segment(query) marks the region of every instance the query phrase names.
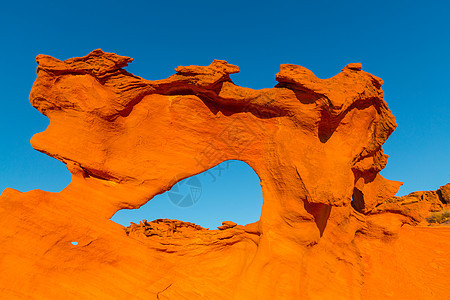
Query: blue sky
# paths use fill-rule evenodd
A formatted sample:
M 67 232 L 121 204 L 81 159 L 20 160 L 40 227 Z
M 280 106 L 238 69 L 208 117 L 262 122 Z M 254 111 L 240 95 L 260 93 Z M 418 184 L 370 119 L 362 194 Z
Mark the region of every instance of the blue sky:
M 70 177 L 63 164 L 32 149 L 29 142 L 32 135 L 45 129 L 49 121 L 28 104 L 28 95 L 35 77 L 35 56 L 40 53 L 54 56 L 61 59 L 84 55 L 97 48 L 136 59 L 128 68 L 130 72 L 150 80 L 168 77 L 178 65 L 207 65 L 214 59 L 223 59 L 240 66 L 241 73 L 231 76 L 236 84 L 257 89 L 271 87 L 276 84 L 274 77 L 282 63 L 292 63 L 307 67 L 322 79 L 337 74 L 348 62 L 362 62 L 364 70 L 384 79 L 385 98 L 397 120 L 398 127 L 383 148 L 390 157 L 388 165 L 382 173 L 386 178 L 406 182 L 398 194 L 402 195 L 417 190 L 433 190 L 450 181 L 450 74 L 450 4 L 446 1 L 284 1 L 280 2 L 248 1 L 119 1 L 81 1 L 64 3 L 53 1 L 9 1 L 2 4 L 0 15 L 0 28 L 2 67 L 0 77 L 2 114 L 0 120 L 0 192 L 8 186 L 24 192 L 36 188 L 58 192 L 70 182 Z M 167 210 L 147 208 L 156 219 L 155 211 L 161 211 L 161 215 L 197 222 L 208 227 L 226 219 L 239 218 L 240 223 L 257 221 L 261 206 L 260 189 L 252 169 L 242 163 L 236 162 L 214 183 L 207 182 L 205 175 L 201 175 L 204 193 L 197 204 L 187 209 L 167 206 Z M 209 210 L 203 207 L 207 201 L 209 206 L 218 208 L 225 203 L 230 203 L 228 209 Z M 229 199 L 237 199 L 242 207 L 235 209 Z M 237 187 L 242 184 L 247 185 L 246 191 Z

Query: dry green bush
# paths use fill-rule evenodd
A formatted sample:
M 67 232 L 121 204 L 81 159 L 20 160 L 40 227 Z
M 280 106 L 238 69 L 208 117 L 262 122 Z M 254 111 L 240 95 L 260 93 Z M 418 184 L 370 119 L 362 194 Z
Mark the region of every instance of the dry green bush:
M 431 223 L 441 224 L 446 222 L 449 221 L 450 217 L 450 211 L 445 210 L 440 212 L 434 213 L 428 218 L 427 219 L 428 222 Z

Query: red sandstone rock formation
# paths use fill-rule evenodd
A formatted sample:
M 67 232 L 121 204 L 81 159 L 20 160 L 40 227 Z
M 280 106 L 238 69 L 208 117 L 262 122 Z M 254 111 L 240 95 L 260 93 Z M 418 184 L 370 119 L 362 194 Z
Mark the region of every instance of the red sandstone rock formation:
M 449 267 L 450 228 L 415 226 L 425 218 L 431 206 L 427 196 L 416 203 L 426 203 L 425 208 L 403 209 L 402 199 L 393 198 L 401 183 L 384 179 L 379 173 L 388 161 L 381 147 L 397 125 L 383 98 L 382 80 L 363 71 L 360 64 L 350 64 L 332 78 L 320 79 L 302 66 L 282 65 L 274 88 L 256 90 L 235 86 L 228 75 L 239 72 L 239 67 L 217 60 L 207 66 L 177 67 L 175 75 L 163 80 L 147 81 L 122 69 L 133 59 L 96 50 L 86 56 L 62 61 L 43 55 L 38 56 L 37 78 L 30 95 L 31 104 L 50 119 L 49 128 L 31 138 L 32 147 L 65 163 L 72 175 L 72 182 L 60 194 L 36 190 L 24 193 L 7 188 L 0 197 L 0 284 L 1 294 L 8 299 L 311 299 L 426 299 L 432 297 L 450 298 L 447 276 Z M 177 181 L 202 172 L 229 158 L 247 162 L 260 177 L 264 201 L 260 221 L 244 226 L 225 221 L 219 230 L 207 230 L 190 223 L 167 220 L 146 221 L 125 228 L 109 220 L 114 213 L 123 208 L 138 208 L 154 196 L 170 189 Z M 435 195 L 442 198 L 448 192 L 445 188 Z

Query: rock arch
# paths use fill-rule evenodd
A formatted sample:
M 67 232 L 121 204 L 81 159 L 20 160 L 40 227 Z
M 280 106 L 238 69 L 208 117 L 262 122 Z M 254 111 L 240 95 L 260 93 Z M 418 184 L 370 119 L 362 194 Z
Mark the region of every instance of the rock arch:
M 382 80 L 363 71 L 360 64 L 349 64 L 333 78 L 320 79 L 303 67 L 285 64 L 276 76 L 278 83 L 274 88 L 255 90 L 234 85 L 229 76 L 240 68 L 217 59 L 208 66 L 177 67 L 175 74 L 164 80 L 147 81 L 122 69 L 133 59 L 96 50 L 86 56 L 63 61 L 44 55 L 38 55 L 37 77 L 30 95 L 31 104 L 50 119 L 49 128 L 31 138 L 32 147 L 65 163 L 72 175 L 72 183 L 59 194 L 35 190 L 24 194 L 7 188 L 1 196 L 0 218 L 2 225 L 0 240 L 6 252 L 0 276 L 4 295 L 56 298 L 62 294 L 78 297 L 160 298 L 267 299 L 331 298 L 336 299 L 380 298 L 378 282 L 366 272 L 368 258 L 395 252 L 392 244 L 382 243 L 408 234 L 408 229 L 399 230 L 403 224 L 418 222 L 400 210 L 380 209 L 381 204 L 396 193 L 400 183 L 384 179 L 379 173 L 388 161 L 381 147 L 397 125 L 383 98 Z M 109 219 L 120 209 L 141 207 L 150 198 L 170 189 L 179 179 L 197 174 L 229 159 L 243 160 L 253 168 L 261 180 L 264 201 L 260 222 L 207 233 L 192 227 L 174 237 L 133 237 Z M 405 284 L 392 287 L 395 294 L 403 295 L 405 285 L 413 295 L 419 290 Z M 350 203 L 356 188 L 362 209 L 355 210 Z M 14 235 L 27 243 L 15 243 Z M 405 265 L 392 258 L 390 264 Z

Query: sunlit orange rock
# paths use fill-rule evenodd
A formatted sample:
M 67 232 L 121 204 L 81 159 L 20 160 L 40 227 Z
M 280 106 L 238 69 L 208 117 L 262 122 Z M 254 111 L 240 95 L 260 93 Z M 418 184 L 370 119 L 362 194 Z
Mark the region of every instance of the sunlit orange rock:
M 379 173 L 388 161 L 381 147 L 397 125 L 383 98 L 382 80 L 362 70 L 361 64 L 350 64 L 332 78 L 320 79 L 303 67 L 286 64 L 275 77 L 279 83 L 273 88 L 255 90 L 234 85 L 230 78 L 240 68 L 217 59 L 208 66 L 177 67 L 176 74 L 162 80 L 147 81 L 122 69 L 133 59 L 96 50 L 86 56 L 62 61 L 43 55 L 38 56 L 37 78 L 30 95 L 31 104 L 50 119 L 49 128 L 31 138 L 32 147 L 65 163 L 72 176 L 72 182 L 60 194 L 36 190 L 25 193 L 6 188 L 0 198 L 0 293 L 6 299 L 363 299 L 407 299 L 450 298 L 447 275 L 449 268 L 450 228 L 444 226 L 422 227 L 430 210 L 444 208 L 446 203 L 435 202 L 449 194 L 446 188 L 410 203 L 403 198 L 394 197 L 401 183 L 384 179 Z M 225 221 L 219 230 L 208 230 L 194 224 L 175 220 L 144 221 L 126 228 L 109 220 L 119 209 L 140 207 L 156 195 L 168 190 L 178 181 L 209 169 L 230 158 L 249 163 L 260 178 L 264 201 L 260 221 L 244 226 Z

